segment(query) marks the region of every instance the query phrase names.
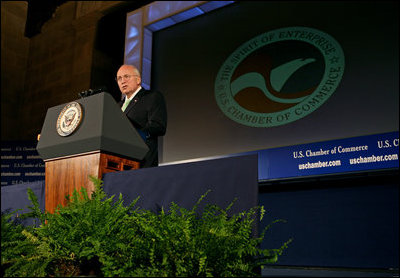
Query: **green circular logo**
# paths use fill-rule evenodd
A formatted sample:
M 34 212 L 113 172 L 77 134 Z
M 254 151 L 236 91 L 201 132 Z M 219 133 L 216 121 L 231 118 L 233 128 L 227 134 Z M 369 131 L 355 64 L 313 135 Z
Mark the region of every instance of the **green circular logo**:
M 247 126 L 256 127 L 269 127 L 283 125 L 303 118 L 321 106 L 334 93 L 342 78 L 345 64 L 343 51 L 337 41 L 329 35 L 316 29 L 301 27 L 289 27 L 275 30 L 262 34 L 246 42 L 230 55 L 219 70 L 215 83 L 215 95 L 217 103 L 224 114 L 234 121 Z

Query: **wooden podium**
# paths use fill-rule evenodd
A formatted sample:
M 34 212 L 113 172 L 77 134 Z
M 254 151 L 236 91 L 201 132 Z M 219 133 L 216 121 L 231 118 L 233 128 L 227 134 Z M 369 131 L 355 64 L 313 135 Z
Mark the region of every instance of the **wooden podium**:
M 58 204 L 66 205 L 65 195 L 71 195 L 74 189 L 80 190 L 83 185 L 90 195 L 94 189 L 94 184 L 89 180 L 90 175 L 100 178 L 106 173 L 118 171 L 138 169 L 141 161 L 149 149 L 143 139 L 131 124 L 114 99 L 108 93 L 101 93 L 48 109 L 36 150 L 45 162 L 45 210 L 52 214 Z

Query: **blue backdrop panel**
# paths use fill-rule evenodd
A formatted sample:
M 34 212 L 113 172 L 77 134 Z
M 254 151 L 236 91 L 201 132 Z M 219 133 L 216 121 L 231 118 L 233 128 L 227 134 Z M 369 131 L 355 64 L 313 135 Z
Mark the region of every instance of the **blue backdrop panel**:
M 109 173 L 104 175 L 104 190 L 109 195 L 115 194 L 117 197 L 121 192 L 125 197 L 126 205 L 139 196 L 138 206 L 156 211 L 163 207 L 166 209 L 170 206 L 171 202 L 175 202 L 180 206 L 190 209 L 207 190 L 211 190 L 203 201 L 200 209 L 204 207 L 205 203 L 216 204 L 222 208 L 226 208 L 236 197 L 237 199 L 235 205 L 231 208 L 231 213 L 236 213 L 257 206 L 258 202 L 257 198 L 258 192 L 258 159 L 257 155 L 250 155 L 196 162 L 164 166 L 114 173 Z
M 262 245 L 263 248 L 279 247 L 281 243 L 291 237 L 295 238 L 289 248 L 279 259 L 279 265 L 301 266 L 373 268 L 399 268 L 399 187 L 395 184 L 377 185 L 337 188 L 331 188 L 262 193 L 259 196 L 260 205 L 264 205 L 268 212 L 260 230 L 273 219 L 281 218 L 287 220 L 287 223 L 273 225 L 267 233 Z
M 32 205 L 31 201 L 28 198 L 27 189 L 30 187 L 37 197 L 41 209 L 44 211 L 45 205 L 45 181 L 36 181 L 38 182 L 26 183 L 10 186 L 1 186 L 1 211 L 13 211 L 17 209 L 23 209 L 17 212 L 18 214 L 25 213 L 31 211 L 27 207 Z M 22 222 L 27 225 L 31 225 L 34 223 L 33 219 L 27 219 Z

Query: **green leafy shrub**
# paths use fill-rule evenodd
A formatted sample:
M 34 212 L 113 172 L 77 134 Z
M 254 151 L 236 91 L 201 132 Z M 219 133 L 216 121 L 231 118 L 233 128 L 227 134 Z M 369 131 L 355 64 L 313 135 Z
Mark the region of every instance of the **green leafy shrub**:
M 32 190 L 28 189 L 28 196 L 32 203 L 31 212 L 22 216 L 38 218 L 41 222 L 38 227 L 25 227 L 10 220 L 10 214 L 2 216 L 1 245 L 1 263 L 3 276 L 73 276 L 84 275 L 113 277 L 142 276 L 148 277 L 163 276 L 257 276 L 259 268 L 266 264 L 276 262 L 278 257 L 288 245 L 291 239 L 286 242 L 278 249 L 260 249 L 259 246 L 269 226 L 258 237 L 254 236 L 253 230 L 257 217 L 261 221 L 265 212 L 262 206 L 231 216 L 227 215 L 234 202 L 224 210 L 215 205 L 206 205 L 201 215 L 197 211 L 198 206 L 208 193 L 207 191 L 190 210 L 180 207 L 173 202 L 167 212 L 163 209 L 158 213 L 136 207 L 139 197 L 128 205 L 124 205 L 122 195 L 116 201 L 114 196 L 107 198 L 102 188 L 102 180 L 91 178 L 97 188 L 89 199 L 86 189 L 82 187 L 79 194 L 75 189 L 66 207 L 59 206 L 54 214 L 44 213 L 40 210 L 37 199 Z

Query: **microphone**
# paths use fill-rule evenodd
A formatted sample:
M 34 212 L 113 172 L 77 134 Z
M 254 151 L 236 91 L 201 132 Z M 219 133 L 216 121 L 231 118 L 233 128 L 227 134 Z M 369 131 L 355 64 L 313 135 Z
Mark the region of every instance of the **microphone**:
M 101 86 L 101 87 L 94 89 L 90 89 L 79 93 L 78 95 L 82 98 L 94 95 L 99 93 L 106 92 L 107 92 L 107 87 L 105 86 Z

